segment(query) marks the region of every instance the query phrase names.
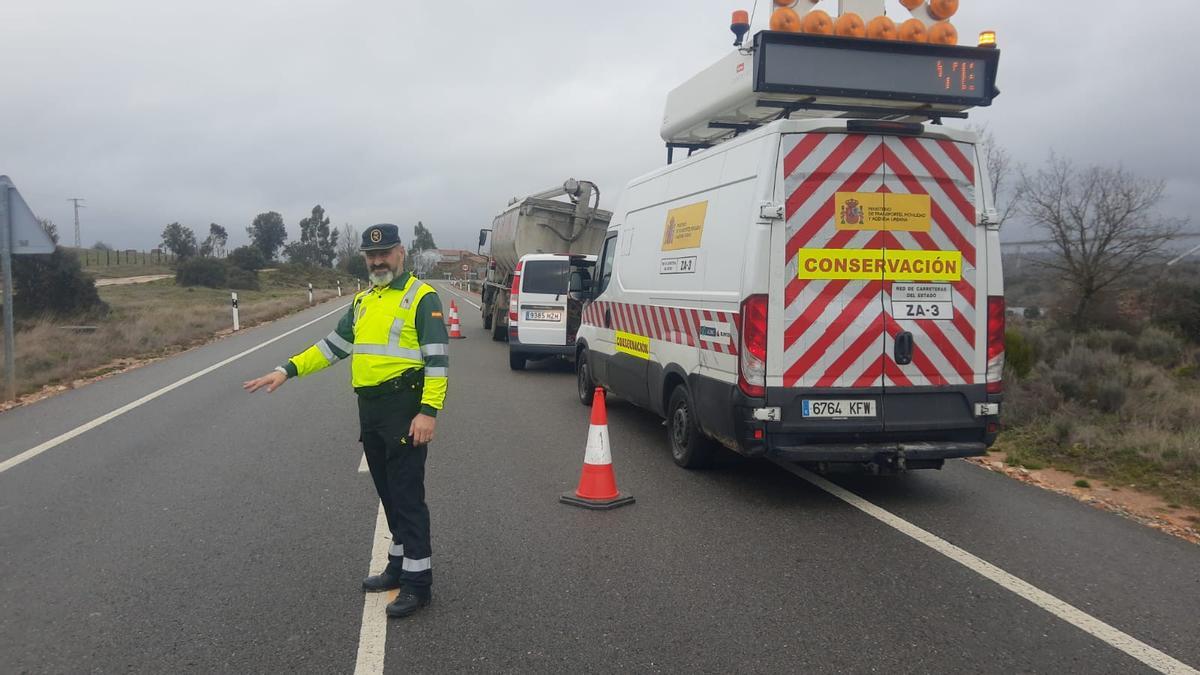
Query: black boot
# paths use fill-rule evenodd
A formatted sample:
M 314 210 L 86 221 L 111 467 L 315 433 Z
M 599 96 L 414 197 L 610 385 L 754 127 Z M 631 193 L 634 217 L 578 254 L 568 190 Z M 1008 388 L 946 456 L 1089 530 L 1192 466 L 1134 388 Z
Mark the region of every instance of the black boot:
M 405 617 L 428 605 L 431 600 L 431 591 L 427 589 L 419 592 L 404 587 L 400 592 L 395 600 L 386 606 L 386 612 L 389 617 Z
M 400 580 L 399 575 L 391 574 L 386 571 L 379 574 L 365 578 L 362 583 L 362 587 L 365 592 L 380 592 L 400 588 L 402 584 Z

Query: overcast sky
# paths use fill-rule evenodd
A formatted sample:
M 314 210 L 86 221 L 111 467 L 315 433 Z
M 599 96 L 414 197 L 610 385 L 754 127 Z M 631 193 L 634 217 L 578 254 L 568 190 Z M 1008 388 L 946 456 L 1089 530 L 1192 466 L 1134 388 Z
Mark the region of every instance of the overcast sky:
M 181 3 L 158 0 L 40 0 L 5 3 L 0 32 L 0 173 L 9 174 L 38 215 L 53 219 L 71 244 L 71 197 L 84 197 L 83 244 L 102 240 L 121 248 L 153 248 L 165 224 L 180 220 L 203 237 L 210 221 L 228 228 L 233 246 L 246 241 L 245 227 L 259 211 L 279 210 L 295 238 L 299 219 L 320 202 L 336 224 L 398 223 L 407 240 L 418 219 L 431 228 L 440 247 L 473 247 L 476 234 L 512 196 L 547 188 L 571 176 L 599 183 L 603 206 L 611 208 L 626 181 L 665 162 L 659 127 L 666 92 L 731 50 L 729 11 L 752 6 L 754 0 L 656 0 L 453 2 L 254 0 Z M 995 1 L 963 0 L 955 24 L 967 45 L 982 28 L 997 29 L 1002 53 L 998 84 L 1003 93 L 992 107 L 975 114 L 1022 163 L 1038 164 L 1052 149 L 1081 163 L 1122 164 L 1133 172 L 1169 181 L 1164 211 L 1183 218 L 1200 211 L 1200 129 L 1197 125 L 1200 1 L 1162 0 L 1149 9 L 1114 0 Z M 765 28 L 771 0 L 759 0 L 754 30 Z M 890 16 L 907 17 L 898 0 L 887 0 Z

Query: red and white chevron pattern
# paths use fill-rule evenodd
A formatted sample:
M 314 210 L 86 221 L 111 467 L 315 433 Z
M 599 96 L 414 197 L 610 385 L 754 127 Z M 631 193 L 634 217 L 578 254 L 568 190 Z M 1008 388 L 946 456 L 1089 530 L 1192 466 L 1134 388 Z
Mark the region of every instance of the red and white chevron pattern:
M 787 228 L 783 381 L 788 387 L 860 387 L 968 384 L 978 380 L 973 367 L 977 345 L 975 299 L 977 233 L 975 225 L 973 148 L 969 145 L 933 139 L 826 134 L 800 134 L 783 138 Z M 890 280 L 798 280 L 795 259 L 800 248 L 912 250 L 958 250 L 963 254 L 963 280 L 953 285 L 954 321 L 896 320 L 891 315 Z M 887 192 L 931 195 L 933 222 L 929 232 L 837 230 L 833 224 L 836 192 Z M 904 329 L 914 334 L 914 362 L 900 367 L 893 359 L 895 335 Z
M 582 323 L 603 328 L 605 311 L 611 312 L 611 329 L 648 337 L 653 340 L 675 343 L 723 354 L 737 354 L 737 336 L 740 329 L 740 314 L 691 308 L 685 308 L 600 301 L 594 301 L 585 306 Z M 731 329 L 731 336 L 725 339 L 715 340 L 701 335 L 700 328 L 702 321 L 728 324 Z

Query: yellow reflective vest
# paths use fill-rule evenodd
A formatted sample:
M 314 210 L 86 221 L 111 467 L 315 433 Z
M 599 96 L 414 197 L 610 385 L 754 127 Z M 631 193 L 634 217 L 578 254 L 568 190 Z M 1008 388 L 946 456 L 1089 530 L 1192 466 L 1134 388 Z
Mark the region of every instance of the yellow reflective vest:
M 303 352 L 291 358 L 283 367 L 289 377 L 309 375 L 350 355 L 352 384 L 355 389 L 375 386 L 396 378 L 410 370 L 424 368 L 424 384 L 420 412 L 435 416 L 443 407 L 448 381 L 448 341 L 440 299 L 432 287 L 407 273 L 385 287 L 373 287 L 359 293 L 333 332 Z

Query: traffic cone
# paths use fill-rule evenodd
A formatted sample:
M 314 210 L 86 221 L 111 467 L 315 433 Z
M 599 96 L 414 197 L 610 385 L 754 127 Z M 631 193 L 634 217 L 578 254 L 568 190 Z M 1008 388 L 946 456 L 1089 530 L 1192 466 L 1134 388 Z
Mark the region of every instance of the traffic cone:
M 560 501 L 567 504 L 595 510 L 606 510 L 633 503 L 634 497 L 620 493 L 617 487 L 612 466 L 604 391 L 602 387 L 597 387 L 594 395 L 590 427 L 585 452 L 584 463 L 577 490 L 560 495 Z
M 457 309 L 452 300 L 450 316 L 449 339 L 462 339 L 466 337 L 461 333 L 461 329 Z
M 446 325 L 449 326 L 451 322 L 451 318 L 457 313 L 457 308 L 454 300 L 452 298 L 449 310 L 446 314 Z

